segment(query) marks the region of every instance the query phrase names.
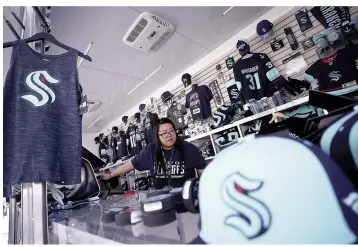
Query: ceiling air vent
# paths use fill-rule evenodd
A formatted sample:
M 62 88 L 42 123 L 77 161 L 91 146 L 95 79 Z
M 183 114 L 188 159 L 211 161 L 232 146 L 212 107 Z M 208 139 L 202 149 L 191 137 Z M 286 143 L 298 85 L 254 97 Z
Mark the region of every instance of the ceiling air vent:
M 153 14 L 145 12 L 140 15 L 127 32 L 123 39 L 123 42 L 128 45 L 139 50 L 145 51 L 145 52 L 157 50 L 169 37 L 174 31 L 174 27 L 167 21 Z

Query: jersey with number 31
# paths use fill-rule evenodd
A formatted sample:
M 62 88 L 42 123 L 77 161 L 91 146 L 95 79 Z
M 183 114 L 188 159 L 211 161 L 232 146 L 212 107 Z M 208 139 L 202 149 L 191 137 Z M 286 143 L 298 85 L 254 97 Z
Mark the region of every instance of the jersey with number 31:
M 234 66 L 234 72 L 235 80 L 241 83 L 242 89 L 242 94 L 245 102 L 251 99 L 259 100 L 263 97 L 267 97 L 272 96 L 273 92 L 273 85 L 278 79 L 283 78 L 278 71 L 271 62 L 266 54 L 258 53 L 254 53 L 251 57 L 242 59 L 237 61 Z

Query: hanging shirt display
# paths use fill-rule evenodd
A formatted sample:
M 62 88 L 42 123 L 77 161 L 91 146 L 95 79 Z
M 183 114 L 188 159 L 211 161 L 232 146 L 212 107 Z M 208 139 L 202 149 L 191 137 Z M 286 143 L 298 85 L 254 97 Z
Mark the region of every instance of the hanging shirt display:
M 62 181 L 66 184 L 76 184 L 81 182 L 82 145 L 81 140 L 81 119 L 79 110 L 80 94 L 78 90 L 77 51 L 71 50 L 61 55 L 43 55 L 32 50 L 24 40 L 15 41 L 12 53 L 10 70 L 7 75 L 3 91 L 4 98 L 3 102 L 4 106 L 4 135 L 3 139 L 4 163 L 4 187 L 19 183 L 30 182 L 58 182 Z
M 349 23 L 351 20 L 349 11 L 349 7 L 339 6 L 322 6 L 318 7 L 313 7 L 310 11 L 313 15 L 326 29 L 333 26 L 337 28 L 338 29 L 342 26 Z
M 117 155 L 118 158 L 123 157 L 129 154 L 128 153 L 128 152 L 126 140 L 127 138 L 125 133 L 121 131 L 118 138 L 117 139 L 117 143 L 116 147 Z
M 184 121 L 184 116 L 187 112 L 183 105 L 176 103 L 178 102 L 173 102 L 171 106 L 168 109 L 167 113 L 167 117 L 172 120 L 174 124 L 176 129 L 182 128 L 185 126 Z
M 211 116 L 211 111 L 210 100 L 213 99 L 213 95 L 210 89 L 205 85 L 201 85 L 189 92 L 186 96 L 186 100 L 185 107 L 190 109 L 191 114 L 194 121 L 199 120 L 206 119 Z
M 140 130 L 136 125 L 132 124 L 130 124 L 127 131 L 127 134 L 129 138 L 129 144 L 131 147 L 131 153 L 129 154 L 133 155 L 138 154 L 142 149 L 142 139 L 141 135 Z
M 311 83 L 317 80 L 320 91 L 328 92 L 335 95 L 344 95 L 358 90 L 358 71 L 356 67 L 355 60 L 353 56 L 357 53 L 357 46 L 350 48 L 346 48 L 337 52 L 337 54 L 329 58 L 320 60 L 316 62 L 307 69 L 304 76 L 305 80 Z
M 274 89 L 274 84 L 280 84 L 285 82 L 285 79 L 281 76 L 279 72 L 274 66 L 266 54 L 258 53 L 254 53 L 251 57 L 239 60 L 235 63 L 234 68 L 234 72 L 235 80 L 241 83 L 242 89 L 243 100 L 247 101 L 250 99 L 254 99 L 259 100 L 264 97 L 269 97 L 273 95 Z

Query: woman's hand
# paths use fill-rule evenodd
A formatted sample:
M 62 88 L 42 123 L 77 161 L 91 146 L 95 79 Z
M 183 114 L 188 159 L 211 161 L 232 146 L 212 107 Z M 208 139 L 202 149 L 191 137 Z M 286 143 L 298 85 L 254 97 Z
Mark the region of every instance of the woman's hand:
M 102 175 L 101 173 L 101 177 L 103 180 L 107 180 L 111 179 L 111 174 L 109 173 L 103 173 Z

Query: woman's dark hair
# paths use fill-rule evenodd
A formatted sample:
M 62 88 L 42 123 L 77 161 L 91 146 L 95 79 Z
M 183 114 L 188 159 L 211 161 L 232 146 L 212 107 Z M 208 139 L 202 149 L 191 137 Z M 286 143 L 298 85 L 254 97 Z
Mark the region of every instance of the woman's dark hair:
M 160 168 L 166 171 L 166 168 L 164 164 L 164 160 L 162 150 L 162 146 L 159 137 L 159 126 L 163 124 L 171 124 L 174 130 L 175 130 L 175 126 L 172 121 L 168 118 L 162 118 L 156 121 L 158 122 L 153 126 L 154 128 L 154 135 L 153 133 L 154 141 L 154 145 L 156 156 L 156 161 L 158 166 L 158 170 Z M 184 155 L 184 140 L 180 138 L 177 137 L 176 143 L 174 145 L 175 150 L 179 152 L 181 157 L 180 156 L 180 161 L 183 161 Z

